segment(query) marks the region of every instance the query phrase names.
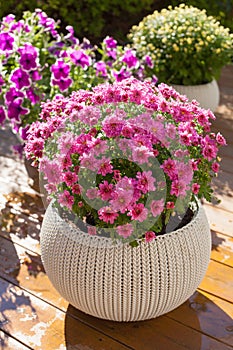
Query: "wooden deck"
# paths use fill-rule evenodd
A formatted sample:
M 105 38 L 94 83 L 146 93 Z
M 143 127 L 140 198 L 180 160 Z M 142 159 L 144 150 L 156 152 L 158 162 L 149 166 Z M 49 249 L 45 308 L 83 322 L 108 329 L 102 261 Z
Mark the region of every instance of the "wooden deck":
M 233 350 L 233 167 L 233 66 L 225 68 L 220 80 L 221 100 L 214 127 L 222 132 L 227 139 L 228 147 L 222 149 L 222 170 L 215 182 L 216 194 L 223 200 L 219 206 L 204 204 L 211 225 L 213 242 L 211 260 L 205 277 L 196 292 L 181 306 L 172 312 L 153 320 L 129 323 L 117 323 L 93 318 L 77 310 L 70 305 L 55 291 L 43 270 L 40 257 L 39 232 L 43 216 L 43 207 L 38 196 L 31 192 L 18 191 L 8 195 L 2 208 L 0 238 L 0 349 L 9 350 L 25 349 L 55 350 L 69 349 L 92 350 L 124 350 L 128 349 L 147 350 L 179 350 L 183 349 L 200 350 Z

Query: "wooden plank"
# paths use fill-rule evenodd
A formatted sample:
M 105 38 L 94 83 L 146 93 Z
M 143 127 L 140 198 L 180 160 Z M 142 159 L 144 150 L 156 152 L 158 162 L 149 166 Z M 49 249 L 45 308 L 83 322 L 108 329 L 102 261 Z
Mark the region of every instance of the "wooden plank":
M 233 268 L 215 261 L 211 260 L 208 267 L 207 272 L 203 280 L 199 286 L 199 289 L 212 294 L 216 296 L 232 303 L 233 303 Z
M 216 206 L 217 210 L 218 208 L 223 209 L 227 211 L 233 212 L 233 175 L 229 173 L 224 172 L 220 172 L 217 177 L 212 180 L 212 185 L 214 190 L 214 194 L 217 198 L 221 200 L 221 202 Z
M 233 314 L 233 304 L 229 303 L 210 294 L 201 291 L 197 291 L 190 297 L 188 301 L 175 310 L 167 314 L 167 317 L 171 318 L 177 321 L 221 341 L 226 344 L 233 346 L 233 326 L 232 322 Z
M 231 163 L 232 165 L 233 159 L 232 157 L 233 153 L 232 155 L 233 144 L 233 140 L 229 141 L 227 139 L 227 146 L 222 147 L 219 152 L 219 157 L 223 160 L 220 162 L 220 166 L 221 168 L 221 164 L 225 157 L 229 158 L 229 160 Z M 231 172 L 233 172 L 232 166 L 231 168 Z M 232 145 L 231 143 L 232 141 Z
M 212 125 L 211 129 L 213 128 L 215 132 L 217 131 L 224 132 L 224 130 L 233 130 L 232 122 L 233 118 L 233 116 L 232 109 L 225 105 L 222 105 L 218 107 L 218 111 L 215 114 L 216 118 Z
M 69 305 L 68 311 L 73 314 L 78 318 L 91 325 L 97 329 L 109 334 L 110 335 L 131 347 L 135 350 L 140 350 L 144 349 L 149 350 L 166 350 L 170 349 L 174 350 L 183 349 L 198 350 L 203 349 L 226 350 L 232 350 L 233 347 L 206 335 L 202 333 L 199 323 L 198 317 L 193 313 L 192 314 L 194 318 L 193 322 L 200 331 L 197 331 L 178 322 L 167 316 L 161 316 L 152 320 L 137 322 L 119 323 L 98 319 L 85 314 Z
M 64 300 L 52 285 L 50 281 L 44 271 L 40 256 L 32 252 L 17 244 L 15 244 L 7 239 L 0 237 L 0 253 L 1 257 L 0 264 L 0 276 L 12 283 L 21 286 L 35 295 L 42 298 L 47 301 L 51 302 L 56 306 L 63 310 L 67 310 L 68 302 Z
M 233 130 L 232 122 L 233 118 L 233 111 L 232 106 L 224 104 L 220 105 L 215 113 L 215 115 L 216 119 L 212 122 L 212 127 L 214 127 L 216 131 L 229 130 Z
M 211 259 L 225 264 L 233 268 L 233 238 L 231 238 L 227 236 L 214 231 L 212 231 L 212 246 Z
M 224 156 L 221 161 L 221 170 L 224 171 L 229 172 L 227 173 L 233 174 L 233 159 L 229 157 L 225 156 Z
M 75 319 L 56 308 L 39 299 L 15 286 L 8 283 L 0 278 L 1 311 L 2 323 L 0 323 L 0 329 L 18 339 L 34 350 L 51 349 L 84 349 L 107 350 L 126 350 L 130 348 L 122 344 Z
M 210 225 L 211 229 L 220 233 L 226 234 L 227 235 L 231 237 L 233 237 L 233 213 L 228 211 L 217 208 L 217 206 L 210 205 L 208 204 L 204 204 L 204 208 L 208 218 Z
M 34 194 L 28 193 L 14 192 L 16 193 L 11 193 L 5 196 L 6 200 L 5 207 L 1 211 L 1 227 L 0 235 L 11 239 L 21 244 L 29 247 L 38 253 L 40 253 L 39 239 L 39 235 L 41 224 L 43 219 L 44 209 L 42 201 L 40 196 Z
M 27 347 L 18 341 L 13 338 L 9 336 L 5 333 L 1 331 L 0 332 L 0 349 L 9 350 L 27 350 L 32 348 Z
M 220 124 L 219 121 L 216 126 L 214 123 L 211 129 L 211 130 L 216 133 L 221 132 L 221 133 L 224 137 L 226 139 L 227 145 L 228 146 L 221 147 L 219 152 L 221 153 L 225 150 L 228 149 L 232 149 L 233 145 L 232 134 L 233 127 L 229 128 L 229 125 L 224 125 L 224 122 Z M 229 121 L 232 123 L 232 120 Z
M 228 194 L 229 192 L 226 194 L 220 194 L 216 191 L 215 190 L 215 194 L 218 200 L 222 201 L 221 202 L 217 204 L 218 203 L 213 203 L 213 204 L 209 202 L 205 201 L 204 200 L 204 204 L 211 205 L 211 204 L 215 206 L 217 210 L 220 209 L 224 210 L 225 211 L 233 213 L 233 198 L 231 197 L 231 193 L 230 195 Z

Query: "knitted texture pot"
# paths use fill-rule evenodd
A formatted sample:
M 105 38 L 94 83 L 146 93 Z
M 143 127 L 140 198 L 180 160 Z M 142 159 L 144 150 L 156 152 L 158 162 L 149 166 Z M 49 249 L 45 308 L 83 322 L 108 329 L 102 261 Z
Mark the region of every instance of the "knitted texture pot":
M 217 84 L 216 80 L 212 80 L 212 82 L 206 84 L 189 86 L 179 85 L 172 84 L 172 85 L 180 94 L 184 94 L 188 97 L 190 101 L 194 99 L 198 101 L 200 103 L 201 107 L 205 109 L 209 109 L 213 112 L 215 111 L 219 104 L 220 95 L 219 90 L 218 84 Z
M 75 225 L 64 220 L 60 217 L 57 210 L 50 204 L 46 211 L 41 230 L 41 244 L 42 260 L 47 274 L 54 286 L 64 298 L 81 311 L 100 318 L 117 321 L 135 321 L 153 318 L 166 313 L 179 306 L 191 296 L 199 285 L 205 274 L 209 262 L 211 249 L 211 238 L 209 226 L 204 210 L 199 203 L 199 208 L 191 222 L 181 229 L 158 237 L 150 243 L 141 242 L 137 248 L 121 243 L 113 244 L 110 238 L 89 235 L 79 230 Z

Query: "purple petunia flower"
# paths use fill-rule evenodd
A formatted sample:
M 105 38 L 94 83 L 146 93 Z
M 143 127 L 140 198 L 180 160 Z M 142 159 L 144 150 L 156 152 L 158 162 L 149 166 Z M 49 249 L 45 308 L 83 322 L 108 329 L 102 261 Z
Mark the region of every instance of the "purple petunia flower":
M 14 37 L 12 36 L 8 33 L 6 32 L 2 32 L 4 33 L 0 33 L 0 50 L 5 51 L 11 51 L 13 49 Z
M 5 84 L 5 82 L 2 76 L 0 74 L 0 87 Z
M 12 22 L 11 28 L 10 26 L 11 31 L 16 31 L 21 32 L 19 31 L 24 30 L 26 32 L 30 32 L 30 30 L 28 26 L 28 25 L 25 24 L 23 20 L 20 20 L 20 21 L 13 23 Z
M 123 67 L 119 70 L 121 71 L 113 71 L 112 74 L 115 78 L 117 82 L 119 82 L 125 79 L 130 77 L 131 73 L 130 75 L 130 72 L 126 71 L 125 67 Z
M 93 47 L 93 46 L 87 38 L 83 38 L 83 40 L 80 46 L 83 50 L 92 49 Z
M 42 79 L 42 75 L 39 73 L 40 72 L 36 70 L 31 72 L 31 77 L 33 81 L 38 81 Z
M 22 54 L 20 58 L 19 62 L 22 68 L 27 71 L 33 70 L 37 68 L 37 65 L 36 60 L 31 54 L 25 53 L 26 54 Z
M 137 66 L 139 62 L 136 56 L 135 51 L 128 49 L 125 53 L 123 57 L 122 56 L 122 61 L 126 63 L 129 68 L 135 67 Z
M 13 145 L 13 150 L 18 154 L 21 159 L 22 159 L 23 156 L 24 146 L 25 145 L 19 144 L 15 145 Z
M 89 67 L 91 63 L 91 58 L 82 50 L 76 50 L 71 53 L 70 56 L 73 62 L 77 65 L 82 67 L 83 69 Z
M 19 132 L 20 136 L 23 140 L 27 140 L 27 137 L 28 131 L 30 127 L 28 124 L 27 126 L 23 128 L 21 127 L 19 128 Z
M 158 82 L 158 79 L 156 75 L 153 75 L 152 78 L 152 83 L 155 84 Z
M 2 125 L 6 118 L 6 114 L 4 109 L 1 105 L 0 108 L 0 125 Z
M 5 83 L 5 82 L 2 76 L 0 74 L 0 94 L 2 89 L 1 88 Z
M 46 13 L 39 9 L 36 9 L 35 12 L 36 12 L 39 19 L 39 24 L 41 25 L 50 31 L 51 35 L 55 38 L 58 38 L 59 36 L 59 35 L 55 28 L 56 26 L 55 20 L 49 17 L 48 17 Z
M 70 70 L 70 66 L 67 64 L 62 60 L 58 60 L 56 63 L 51 66 L 50 70 L 53 74 L 55 79 L 58 80 L 61 78 L 67 78 L 69 74 Z
M 117 46 L 117 41 L 111 37 L 107 36 L 104 40 L 103 42 L 107 45 L 105 46 L 110 49 L 118 47 Z
M 25 44 L 24 47 L 20 47 L 18 50 L 21 56 L 19 62 L 23 69 L 27 71 L 34 70 L 36 69 L 38 64 L 37 63 L 38 53 L 37 49 L 30 44 Z
M 63 91 L 67 90 L 72 83 L 74 81 L 71 78 L 65 79 L 61 77 L 59 80 L 53 79 L 52 80 L 52 85 L 56 85 L 59 86 L 60 90 Z
M 33 105 L 39 102 L 40 101 L 40 97 L 39 96 L 35 94 L 34 90 L 31 88 L 29 88 L 26 92 L 27 98 L 30 99 L 30 100 Z
M 15 83 L 17 89 L 21 90 L 22 88 L 26 87 L 30 87 L 30 81 L 28 73 L 24 71 L 20 68 L 16 68 L 12 73 L 10 79 L 11 82 Z
M 14 22 L 15 16 L 16 15 L 10 14 L 8 15 L 4 17 L 3 16 L 2 23 L 3 24 L 7 23 L 7 24 L 12 22 L 13 20 Z
M 19 98 L 23 98 L 25 97 L 23 92 L 20 91 L 13 87 L 11 87 L 5 94 L 5 101 L 8 106 L 14 99 L 21 97 Z
M 25 43 L 23 47 L 19 47 L 18 52 L 21 54 L 29 53 L 30 54 L 34 57 L 37 58 L 38 56 L 38 49 L 29 43 Z
M 107 49 L 106 54 L 107 52 L 108 57 L 112 58 L 114 60 L 118 59 L 117 58 L 117 51 L 115 49 L 111 50 Z
M 17 98 L 11 102 L 8 107 L 8 117 L 9 119 L 13 119 L 17 121 L 20 121 L 20 115 L 24 115 L 29 113 L 29 110 L 26 108 L 22 107 L 23 98 Z
M 154 64 L 150 56 L 148 55 L 147 54 L 144 58 L 145 63 L 149 68 L 153 68 L 154 66 Z
M 64 52 L 62 50 L 65 45 L 64 42 L 60 41 L 58 41 L 54 43 L 54 45 L 49 47 L 48 50 L 52 55 L 58 58 L 61 57 L 65 57 L 60 53 Z
M 96 62 L 94 66 L 96 69 L 96 74 L 99 75 L 104 76 L 102 77 L 107 77 L 107 71 L 105 62 L 101 61 L 97 61 L 99 62 Z
M 74 32 L 74 28 L 72 26 L 68 25 L 67 27 L 66 25 L 66 29 L 68 32 L 68 34 L 63 38 L 66 39 L 70 40 L 73 44 L 77 44 L 78 46 L 79 42 L 79 41 L 76 37 L 75 39 Z

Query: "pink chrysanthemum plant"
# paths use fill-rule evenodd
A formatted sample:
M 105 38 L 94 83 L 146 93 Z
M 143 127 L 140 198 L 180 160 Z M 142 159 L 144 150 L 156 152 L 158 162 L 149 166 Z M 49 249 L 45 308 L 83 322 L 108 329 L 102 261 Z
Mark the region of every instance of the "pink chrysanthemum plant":
M 99 85 L 91 91 L 80 90 L 72 93 L 70 97 L 57 99 L 43 104 L 41 115 L 43 121 L 33 123 L 29 130 L 26 152 L 28 158 L 32 159 L 43 175 L 48 196 L 62 212 L 72 213 L 82 229 L 91 235 L 107 235 L 118 241 L 128 242 L 133 246 L 137 245 L 139 240 L 152 241 L 158 235 L 167 233 L 187 223 L 195 213 L 195 198 L 206 198 L 209 202 L 212 197 L 211 180 L 217 173 L 219 169 L 218 151 L 220 146 L 226 144 L 224 137 L 220 133 L 216 134 L 210 131 L 211 119 L 215 118 L 211 111 L 200 108 L 196 101 L 188 102 L 187 98 L 178 94 L 174 89 L 162 83 L 157 88 L 151 82 L 141 82 L 131 77 L 121 82 Z
M 88 89 L 106 81 L 120 81 L 133 75 L 143 80 L 146 66 L 151 63 L 148 60 L 140 63 L 134 50 L 124 48 L 117 44 L 116 40 L 110 37 L 105 38 L 99 48 L 92 46 L 85 37 L 81 43 L 77 38 L 71 25 L 66 27 L 66 34 L 59 32 L 59 24 L 54 19 L 49 17 L 42 10 L 38 9 L 33 12 L 25 12 L 21 20 L 16 20 L 14 15 L 8 15 L 1 20 L 0 29 L 0 58 L 1 62 L 0 69 L 0 126 L 4 126 L 7 121 L 11 125 L 13 130 L 25 141 L 28 127 L 32 122 L 38 120 L 41 101 L 52 98 L 58 94 L 68 95 L 73 91 L 80 89 Z

